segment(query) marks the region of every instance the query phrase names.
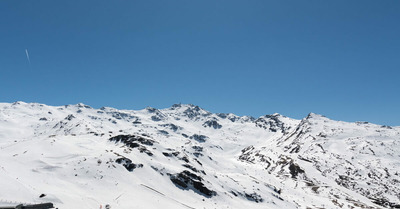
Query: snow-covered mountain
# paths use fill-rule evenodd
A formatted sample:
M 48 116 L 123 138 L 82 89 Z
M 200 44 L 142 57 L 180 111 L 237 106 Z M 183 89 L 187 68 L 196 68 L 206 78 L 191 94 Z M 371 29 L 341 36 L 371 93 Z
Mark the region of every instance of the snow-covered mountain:
M 82 104 L 55 107 L 34 103 L 17 102 L 12 104 L 0 102 L 0 204 L 52 202 L 60 209 L 81 208 L 99 208 L 108 204 L 113 208 L 123 209 L 140 208 L 219 208 L 400 208 L 400 127 L 381 126 L 364 122 L 351 123 L 331 120 L 323 116 L 312 113 L 302 120 L 296 120 L 278 114 L 266 115 L 259 118 L 237 116 L 233 114 L 211 113 L 197 106 L 178 104 L 166 109 L 147 108 L 139 111 L 121 110 L 107 107 L 98 109 Z

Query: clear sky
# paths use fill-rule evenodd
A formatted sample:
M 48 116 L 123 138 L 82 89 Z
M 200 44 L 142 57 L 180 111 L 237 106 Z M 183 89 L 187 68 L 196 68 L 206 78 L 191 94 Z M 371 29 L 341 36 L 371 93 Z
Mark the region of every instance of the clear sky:
M 277 112 L 293 118 L 302 118 L 312 111 L 336 120 L 353 121 L 365 121 L 389 125 L 400 125 L 400 1 L 356 0 L 307 1 L 291 0 L 217 0 L 192 1 L 188 0 L 122 0 L 0 0 L 0 102 L 26 101 L 56 105 L 73 104 L 81 102 L 97 108 L 107 106 L 123 109 L 141 109 L 147 106 L 166 108 L 175 103 L 193 103 L 213 112 L 230 112 L 240 115 L 258 116 Z M 30 63 L 26 55 L 26 48 L 29 54 Z

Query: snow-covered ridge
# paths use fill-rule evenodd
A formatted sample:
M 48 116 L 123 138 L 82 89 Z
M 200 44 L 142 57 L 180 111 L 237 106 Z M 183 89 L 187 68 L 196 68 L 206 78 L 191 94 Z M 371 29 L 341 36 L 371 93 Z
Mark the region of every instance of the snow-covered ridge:
M 107 204 L 115 208 L 159 208 L 160 204 L 165 208 L 347 208 L 367 208 L 400 207 L 400 127 L 382 126 L 363 122 L 351 123 L 331 120 L 323 116 L 311 113 L 302 120 L 291 119 L 276 113 L 257 118 L 220 113 L 212 113 L 195 105 L 177 104 L 165 109 L 147 108 L 140 110 L 122 110 L 106 107 L 98 109 L 82 104 L 59 106 L 55 107 L 34 103 L 14 102 L 16 103 L 0 103 L 0 206 L 9 202 L 34 203 L 51 201 L 59 208 L 95 208 Z

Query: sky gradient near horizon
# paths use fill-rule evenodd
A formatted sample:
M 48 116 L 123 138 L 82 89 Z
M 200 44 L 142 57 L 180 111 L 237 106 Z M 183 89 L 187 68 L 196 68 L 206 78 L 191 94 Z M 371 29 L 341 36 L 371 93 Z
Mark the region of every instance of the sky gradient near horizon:
M 231 112 L 238 115 L 258 116 L 277 112 L 290 117 L 300 119 L 313 112 L 338 120 L 349 121 L 367 121 L 380 124 L 400 126 L 400 1 L 342 0 L 328 1 L 266 0 L 242 1 L 235 0 L 201 1 L 173 0 L 169 1 L 129 1 L 115 0 L 62 1 L 44 0 L 26 1 L 2 0 L 0 6 L 0 102 L 26 101 L 57 105 L 84 103 L 94 107 L 109 106 L 121 109 L 141 109 L 147 106 L 166 108 L 175 103 L 191 103 L 213 112 Z

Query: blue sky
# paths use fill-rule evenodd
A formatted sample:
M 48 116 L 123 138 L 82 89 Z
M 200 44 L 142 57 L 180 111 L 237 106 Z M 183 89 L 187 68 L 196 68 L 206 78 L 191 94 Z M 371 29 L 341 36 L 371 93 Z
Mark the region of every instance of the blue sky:
M 240 1 L 234 0 L 190 1 L 184 0 L 152 1 L 94 0 L 90 1 L 18 0 L 1 0 L 0 5 L 0 102 L 26 101 L 56 105 L 73 104 L 81 102 L 95 107 L 108 106 L 125 109 L 139 109 L 149 106 L 164 108 L 176 103 L 193 103 L 213 112 L 232 112 L 239 115 L 258 116 L 277 112 L 295 118 L 302 118 L 312 111 L 337 120 L 352 121 L 365 121 L 389 125 L 400 125 L 400 1 L 338 0 L 332 1 L 264 0 Z M 29 52 L 31 64 L 26 58 L 25 48 Z

